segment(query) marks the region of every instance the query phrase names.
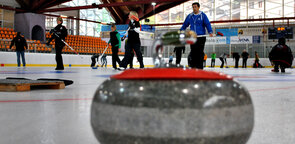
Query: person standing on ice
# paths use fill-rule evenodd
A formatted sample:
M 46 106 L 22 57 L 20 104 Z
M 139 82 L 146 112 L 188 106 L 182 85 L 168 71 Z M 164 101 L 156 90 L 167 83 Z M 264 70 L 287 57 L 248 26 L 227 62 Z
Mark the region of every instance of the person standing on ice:
M 279 72 L 279 68 L 280 68 L 282 73 L 286 72 L 285 71 L 285 68 L 288 68 L 292 66 L 293 59 L 293 55 L 291 49 L 286 44 L 286 40 L 285 38 L 281 38 L 278 40 L 278 44 L 274 46 L 269 54 L 269 59 L 272 63 L 274 66 L 274 70 L 273 68 L 272 72 Z
M 214 51 L 211 55 L 211 67 L 214 68 L 215 66 L 216 53 Z
M 198 9 L 200 9 L 200 4 L 197 2 L 196 2 L 192 4 L 193 12 L 188 15 L 185 20 L 180 30 L 183 31 L 190 25 L 190 30 L 194 31 L 198 36 L 201 35 L 205 35 L 206 33 L 205 27 L 206 28 L 208 32 L 210 37 L 214 36 L 213 35 L 213 31 L 209 20 L 206 14 Z M 192 68 L 203 69 L 204 50 L 206 39 L 206 37 L 198 37 L 196 43 L 191 45 L 191 53 L 190 51 L 191 58 L 192 60 L 190 65 Z
M 140 25 L 137 12 L 133 11 L 131 11 L 129 15 L 130 23 L 129 21 L 128 35 L 128 39 L 125 51 L 125 55 L 122 61 L 121 60 L 120 68 L 122 69 L 126 69 L 127 66 L 130 62 L 132 58 L 132 51 L 134 51 L 137 57 L 138 61 L 140 65 L 140 68 L 144 68 L 144 66 L 142 54 L 140 50 L 141 44 L 139 35 L 140 31 Z M 126 36 L 123 37 L 123 38 L 124 39 Z
M 181 61 L 182 53 L 185 53 L 185 46 L 179 46 L 181 47 L 176 47 L 174 48 L 174 52 L 176 55 L 176 65 L 179 65 Z
M 17 32 L 17 36 L 14 38 L 13 39 L 11 42 L 10 49 L 11 49 L 14 44 L 16 48 L 17 60 L 17 65 L 19 68 L 21 64 L 20 60 L 20 56 L 21 56 L 23 65 L 23 67 L 26 67 L 25 54 L 25 49 L 28 49 L 27 43 L 25 38 L 23 36 L 22 37 L 20 32 L 19 32 Z
M 121 60 L 119 58 L 118 53 L 121 47 L 121 40 L 120 35 L 117 30 L 115 24 L 112 24 L 111 26 L 110 39 L 108 43 L 108 44 L 110 43 L 112 47 L 112 65 L 115 70 L 117 69 L 117 63 L 120 64 L 121 62 Z
M 52 32 L 52 36 L 51 37 L 46 44 L 47 45 L 49 45 L 52 40 L 55 39 L 55 45 L 56 57 L 55 57 L 57 65 L 55 70 L 64 70 L 64 68 L 62 56 L 62 50 L 65 45 L 65 43 L 61 41 L 65 39 L 68 34 L 66 27 L 62 25 L 63 21 L 64 20 L 60 17 L 58 17 L 57 20 L 57 24 L 58 24 L 55 28 L 50 31 L 51 34 Z
M 242 66 L 243 68 L 247 68 L 247 60 L 249 57 L 249 53 L 244 49 L 242 54 L 241 55 L 243 60 L 242 64 L 243 62 Z
M 105 66 L 106 68 L 107 66 L 107 57 L 106 59 L 107 55 L 105 54 L 104 53 L 101 57 L 101 63 L 102 63 L 101 67 Z

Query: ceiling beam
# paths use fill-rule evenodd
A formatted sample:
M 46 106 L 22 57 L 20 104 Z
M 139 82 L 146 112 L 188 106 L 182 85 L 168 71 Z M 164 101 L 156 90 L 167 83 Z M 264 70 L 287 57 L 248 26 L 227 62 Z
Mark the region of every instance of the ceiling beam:
M 116 23 L 122 23 L 124 21 L 123 18 L 124 14 L 123 13 L 119 8 L 120 7 L 108 7 L 112 9 L 118 18 L 118 20 L 116 20 Z M 109 3 L 107 4 L 111 3 L 110 0 L 100 0 L 104 3 Z M 95 4 L 94 5 L 95 7 Z
M 50 12 L 65 11 L 78 10 L 83 9 L 100 8 L 100 9 L 106 7 L 110 7 L 127 6 L 133 5 L 150 4 L 152 2 L 160 3 L 164 3 L 168 2 L 170 3 L 177 2 L 181 2 L 181 3 L 186 1 L 188 0 L 144 0 L 140 1 L 132 1 L 122 2 L 108 3 L 96 5 L 92 5 L 80 6 L 74 7 L 58 8 L 46 9 L 38 12 L 42 13 L 45 12 Z
M 0 9 L 11 10 L 11 11 L 20 12 L 24 12 L 26 11 L 21 9 L 10 7 L 11 6 L 0 5 Z
M 145 12 L 144 16 L 139 18 L 141 19 L 140 20 L 147 18 L 154 15 L 155 14 L 157 14 L 161 12 L 171 8 L 175 6 L 179 5 L 189 0 L 183 0 L 181 1 L 172 3 L 165 5 L 158 5 L 160 6 L 156 5 L 155 8 L 156 6 L 155 11 L 154 13 L 153 11 L 153 7 L 148 8 Z
M 63 3 L 65 3 L 73 0 L 51 0 L 45 4 L 37 9 L 40 9 L 38 10 L 44 9 L 55 6 L 59 5 Z M 36 11 L 39 12 L 41 11 Z
M 112 8 L 118 17 L 120 21 L 117 23 L 122 23 L 124 21 L 122 17 L 124 16 L 123 12 L 117 7 L 112 7 Z
M 40 13 L 49 12 L 53 12 L 68 11 L 78 10 L 85 9 L 91 9 L 98 8 L 92 5 L 87 5 L 85 6 L 80 6 L 72 7 L 58 8 L 47 9 L 38 11 Z
M 28 7 L 27 3 L 23 0 L 16 0 L 16 2 L 20 5 L 22 9 L 27 9 Z
M 182 1 L 183 2 L 188 1 L 186 0 L 143 0 L 139 1 L 135 1 L 119 2 L 107 4 L 102 4 L 98 5 L 98 8 L 108 7 L 123 6 L 136 5 L 149 4 L 153 2 L 158 3 L 162 3 L 169 2 L 169 3 Z
M 119 15 L 117 15 L 115 11 L 113 11 L 115 10 L 111 8 L 113 7 L 106 7 L 106 9 L 110 12 L 112 17 L 116 23 L 120 23 L 120 20 Z M 106 3 L 107 3 L 109 2 L 105 0 L 101 0 L 101 2 Z M 93 7 L 97 8 L 97 5 L 96 4 L 92 4 Z
M 147 9 L 146 8 L 143 15 L 139 17 L 142 18 L 142 19 L 145 18 L 145 16 L 146 14 L 150 14 L 151 13 L 154 14 L 154 9 L 156 10 L 157 9 L 160 7 L 161 5 L 158 4 L 153 7 L 153 6 L 148 6 L 148 8 Z M 155 8 L 154 8 L 155 7 Z M 155 14 L 156 14 L 156 13 Z
M 32 5 L 33 3 L 31 10 L 33 10 L 37 9 L 42 6 L 49 2 L 49 0 L 40 0 L 37 2 L 33 2 Z
M 102 22 L 89 20 L 85 19 L 76 18 L 72 17 L 64 17 L 62 18 L 72 19 L 82 21 L 84 21 L 96 23 L 106 25 L 110 25 L 110 24 Z M 42 15 L 53 17 L 62 17 L 61 15 L 56 15 L 48 14 L 44 14 Z

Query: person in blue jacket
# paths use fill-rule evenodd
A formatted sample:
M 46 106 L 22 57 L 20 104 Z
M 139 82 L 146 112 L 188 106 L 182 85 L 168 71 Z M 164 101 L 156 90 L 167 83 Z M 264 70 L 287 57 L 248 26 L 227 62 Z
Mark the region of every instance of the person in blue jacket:
M 213 35 L 213 31 L 211 25 L 207 16 L 205 13 L 199 10 L 200 8 L 200 4 L 197 2 L 196 2 L 192 4 L 193 12 L 188 15 L 185 20 L 180 30 L 184 31 L 188 26 L 190 26 L 190 30 L 195 31 L 198 36 L 197 41 L 196 43 L 191 45 L 191 53 L 190 51 L 191 59 L 192 60 L 190 66 L 190 67 L 194 68 L 203 69 L 204 49 L 205 44 L 206 40 L 206 37 L 199 37 L 199 36 L 207 34 L 206 33 L 205 27 L 206 28 L 208 32 L 210 37 L 214 36 Z

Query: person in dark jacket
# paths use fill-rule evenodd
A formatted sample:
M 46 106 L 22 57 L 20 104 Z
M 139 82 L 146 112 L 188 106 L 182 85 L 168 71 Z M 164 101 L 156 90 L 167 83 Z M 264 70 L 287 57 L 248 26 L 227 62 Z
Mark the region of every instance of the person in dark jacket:
M 58 24 L 55 28 L 50 31 L 51 34 L 52 32 L 52 36 L 51 37 L 46 44 L 49 45 L 52 40 L 55 39 L 55 45 L 56 57 L 55 57 L 57 65 L 55 70 L 64 70 L 64 68 L 62 56 L 62 50 L 65 45 L 65 43 L 61 41 L 64 40 L 65 40 L 66 36 L 68 35 L 66 27 L 62 25 L 63 21 L 64 20 L 60 17 L 58 17 L 57 20 L 57 24 Z
M 242 54 L 241 55 L 243 60 L 242 64 L 243 62 L 242 67 L 243 68 L 247 68 L 247 60 L 249 57 L 249 53 L 245 51 L 247 50 L 244 49 Z
M 117 69 L 117 65 L 116 63 L 120 64 L 121 62 L 119 58 L 118 53 L 121 47 L 121 40 L 120 35 L 117 31 L 116 29 L 116 25 L 114 24 L 111 25 L 110 39 L 108 43 L 111 43 L 112 49 L 112 65 L 115 70 Z
M 12 39 L 14 40 L 11 41 L 10 50 L 14 44 L 16 48 L 17 60 L 17 64 L 19 68 L 21 64 L 20 63 L 20 55 L 22 58 L 23 67 L 27 66 L 26 65 L 25 56 L 25 49 L 28 49 L 27 43 L 25 38 L 21 36 L 21 34 L 22 33 L 18 32 L 16 37 Z
M 91 58 L 92 61 L 91 66 L 92 67 L 94 67 L 96 63 L 96 60 L 98 63 L 99 59 L 99 54 L 94 54 Z
M 286 44 L 286 40 L 285 38 L 281 38 L 278 40 L 278 44 L 274 46 L 269 54 L 269 59 L 274 65 L 274 69 L 271 71 L 275 72 L 279 72 L 279 66 L 283 74 L 285 72 L 285 68 L 288 68 L 292 66 L 293 58 L 292 52 L 290 48 Z
M 221 54 L 219 58 L 221 62 L 221 64 L 220 68 L 223 68 L 224 67 L 224 63 L 228 63 L 226 61 L 227 55 L 228 54 L 224 53 L 222 54 Z
M 213 31 L 209 20 L 206 14 L 198 9 L 200 9 L 200 4 L 197 2 L 196 2 L 192 4 L 193 12 L 188 15 L 185 20 L 180 30 L 183 31 L 190 25 L 190 30 L 194 31 L 197 35 L 205 35 L 207 30 L 211 38 L 213 35 Z M 198 37 L 196 43 L 191 45 L 191 53 L 190 51 L 191 58 L 190 67 L 199 69 L 203 69 L 204 50 L 206 39 L 206 37 Z
M 132 57 L 132 51 L 134 51 L 137 57 L 138 61 L 140 65 L 140 68 L 144 68 L 143 57 L 140 49 L 141 45 L 139 34 L 140 32 L 140 24 L 138 20 L 138 16 L 137 12 L 133 11 L 131 11 L 129 15 L 130 22 L 129 23 L 128 37 L 127 46 L 125 50 L 125 55 L 120 65 L 120 66 L 122 69 L 126 69 L 127 65 L 131 63 L 130 62 Z
M 240 53 L 235 52 L 233 53 L 232 54 L 233 58 L 235 62 L 235 68 L 238 68 L 240 55 L 238 54 Z
M 182 53 L 185 53 L 185 46 L 179 46 L 181 47 L 176 47 L 174 48 L 174 52 L 176 55 L 176 65 L 179 65 L 181 61 L 182 55 Z

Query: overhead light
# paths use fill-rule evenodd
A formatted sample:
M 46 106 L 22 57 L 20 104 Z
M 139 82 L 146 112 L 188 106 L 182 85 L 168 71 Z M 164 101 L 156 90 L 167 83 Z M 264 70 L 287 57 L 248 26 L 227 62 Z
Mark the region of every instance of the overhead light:
M 151 5 L 155 6 L 157 4 L 154 2 L 152 2 Z

